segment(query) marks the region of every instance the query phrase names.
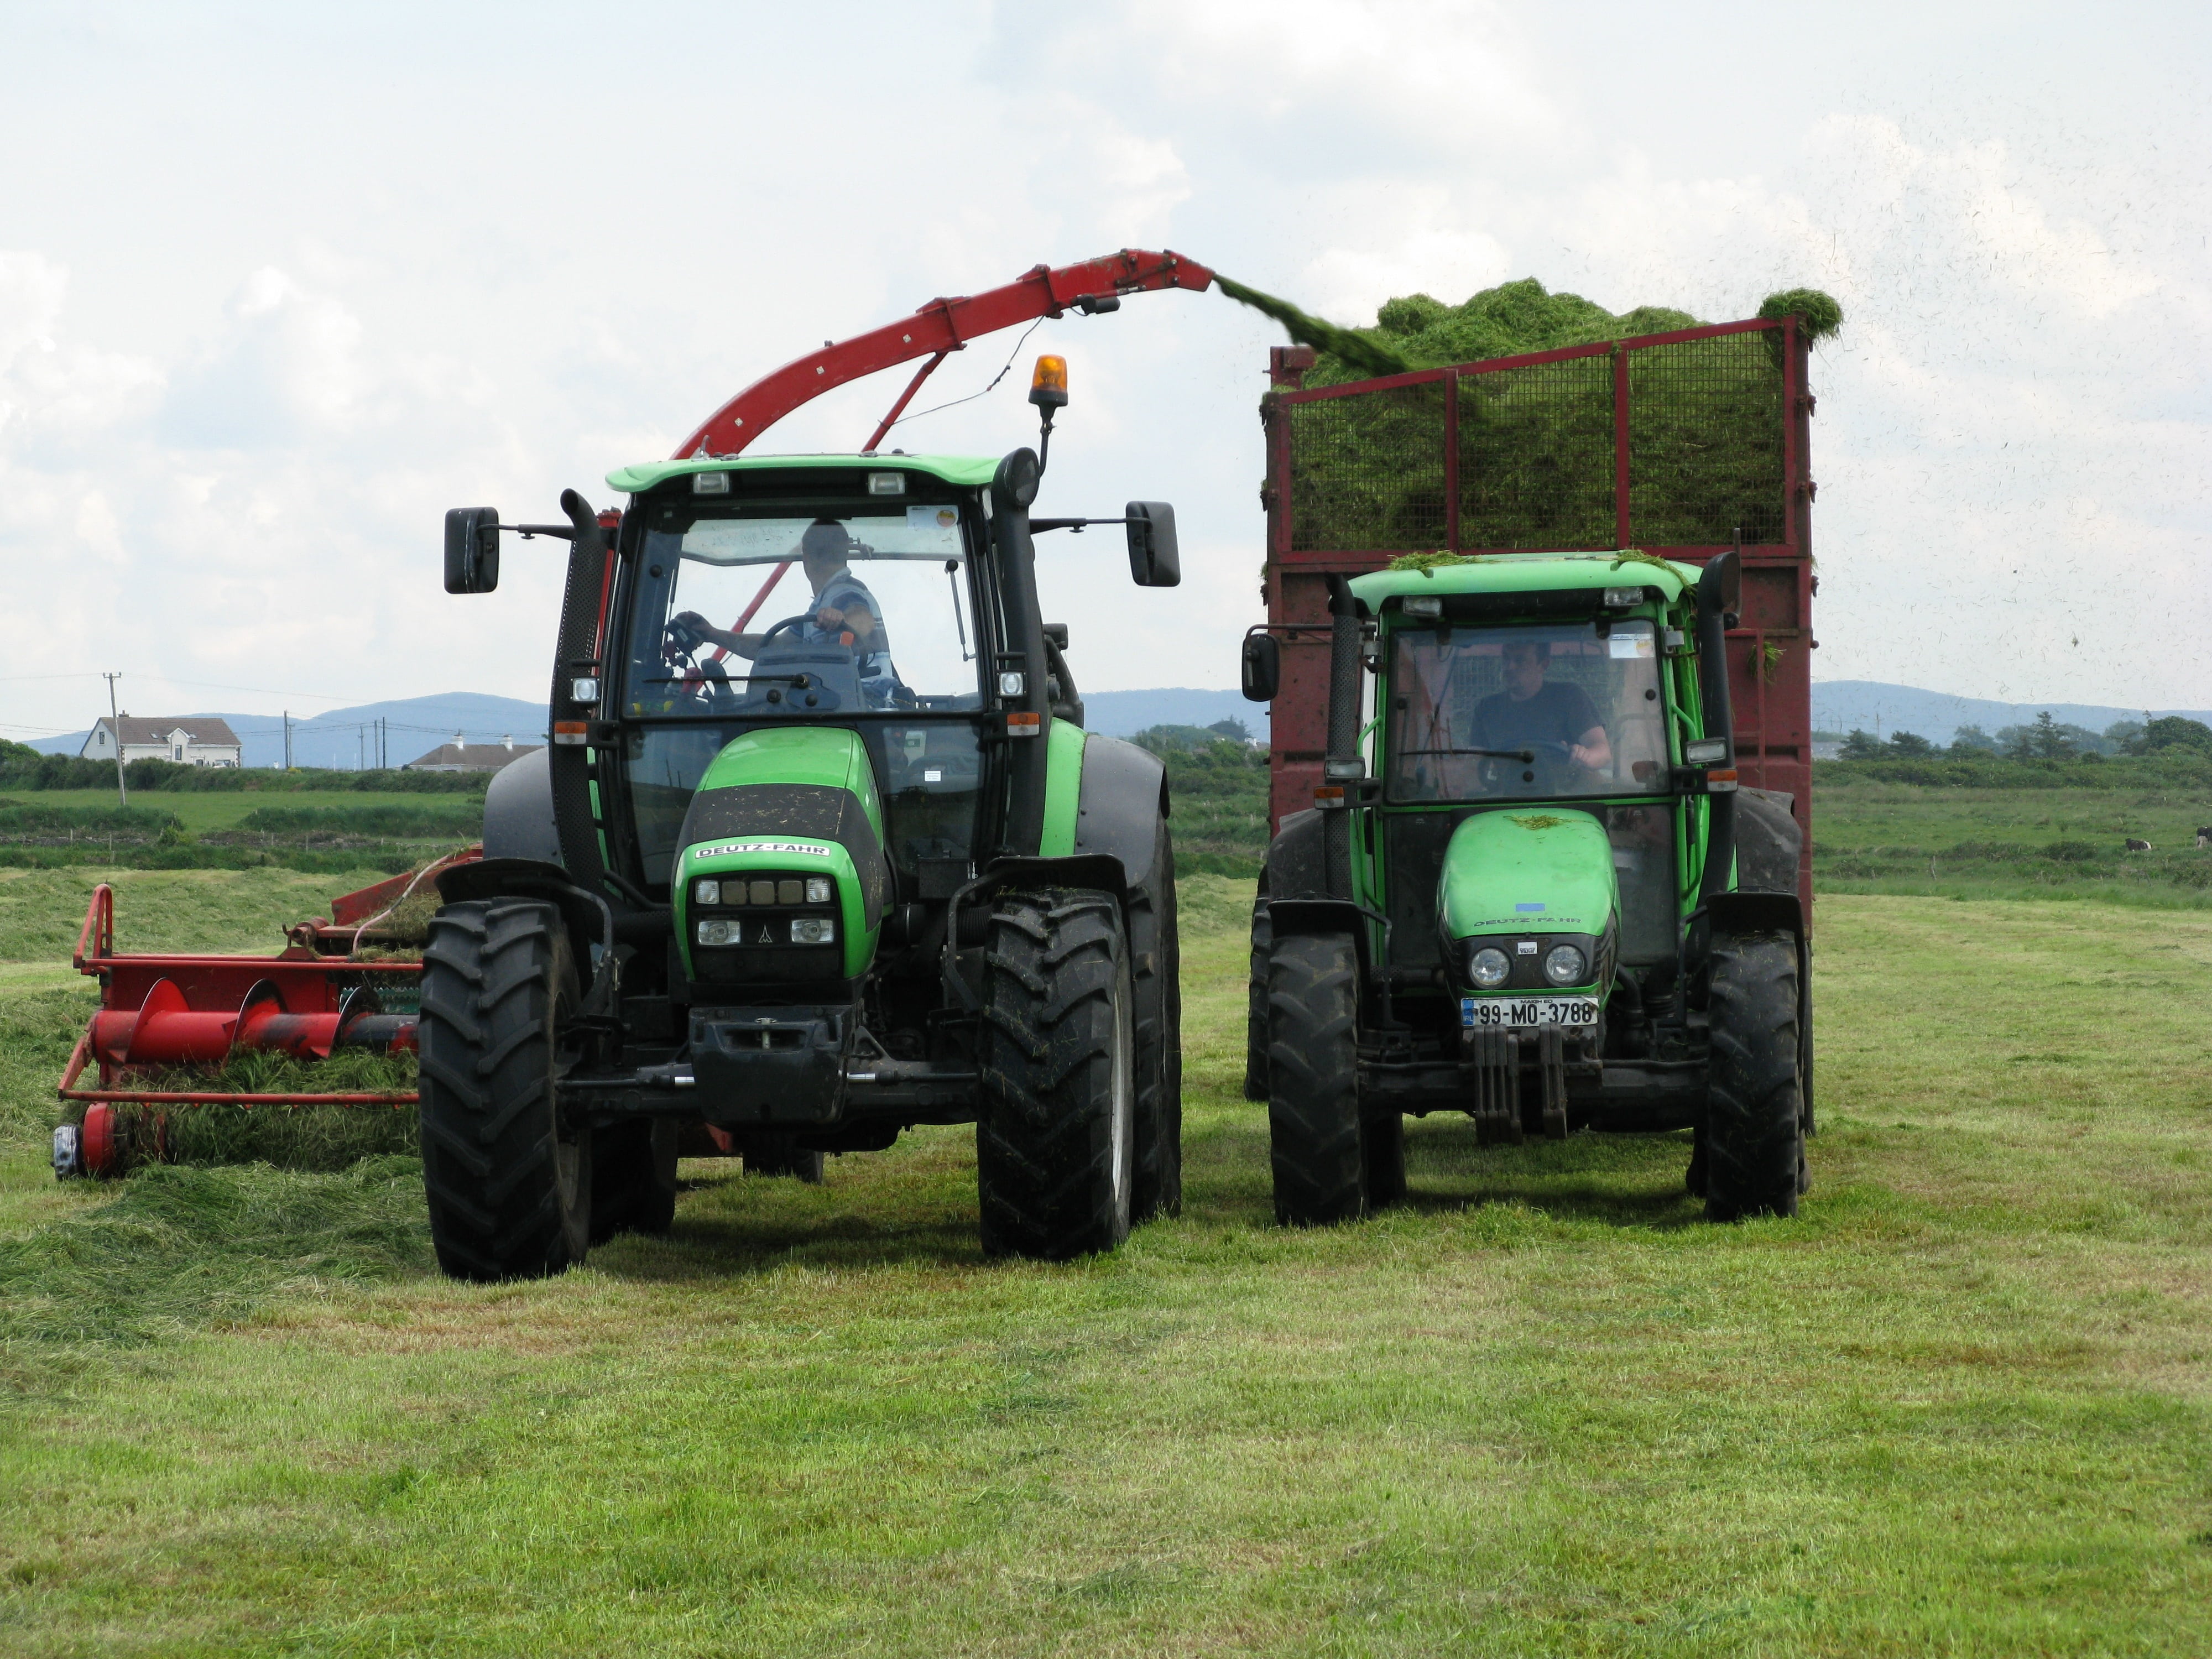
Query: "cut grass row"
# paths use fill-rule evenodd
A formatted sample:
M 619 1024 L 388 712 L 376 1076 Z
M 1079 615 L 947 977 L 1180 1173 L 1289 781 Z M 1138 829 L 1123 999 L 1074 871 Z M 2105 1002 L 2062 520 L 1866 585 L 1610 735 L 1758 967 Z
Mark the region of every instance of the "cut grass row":
M 1368 1224 L 1286 1233 L 1270 1222 L 1263 1113 L 1240 1100 L 1243 889 L 1207 878 L 1185 885 L 1188 1199 L 1183 1218 L 1142 1228 L 1118 1256 L 1059 1268 L 981 1261 L 967 1133 L 925 1129 L 888 1154 L 842 1158 L 819 1188 L 695 1164 L 671 1237 L 618 1242 L 558 1281 L 483 1289 L 431 1275 L 410 1164 L 371 1162 L 344 1176 L 172 1170 L 56 1207 L 0 1182 L 0 1346 L 18 1394 L 0 1450 L 0 1645 L 11 1651 L 1060 1652 L 1646 1654 L 2197 1653 L 2212 1594 L 2212 917 L 2176 913 L 2150 928 L 2106 908 L 1829 897 L 1817 960 L 1823 1121 L 1803 1219 L 1712 1229 L 1680 1189 L 1681 1139 L 1586 1136 L 1526 1149 L 1480 1149 L 1464 1121 L 1429 1121 L 1410 1136 L 1415 1203 Z M 36 1172 L 38 1097 L 36 999 L 0 984 L 5 1169 Z

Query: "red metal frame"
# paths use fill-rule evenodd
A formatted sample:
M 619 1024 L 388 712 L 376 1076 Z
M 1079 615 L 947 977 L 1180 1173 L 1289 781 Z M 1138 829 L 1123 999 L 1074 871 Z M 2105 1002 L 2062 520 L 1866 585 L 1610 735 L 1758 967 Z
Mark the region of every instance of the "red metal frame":
M 1811 557 L 1809 422 L 1814 402 L 1808 386 L 1807 346 L 1793 318 L 1741 320 L 1307 389 L 1300 382 L 1315 359 L 1310 351 L 1277 347 L 1270 357 L 1271 389 L 1261 404 L 1267 456 L 1267 565 L 1264 584 L 1272 624 L 1319 624 L 1327 622 L 1326 574 L 1358 574 L 1383 568 L 1403 550 L 1291 550 L 1294 474 L 1288 409 L 1298 404 L 1437 382 L 1443 384 L 1447 544 L 1453 552 L 1495 553 L 1514 550 L 1463 545 L 1458 506 L 1458 387 L 1463 377 L 1610 355 L 1613 364 L 1615 546 L 1635 547 L 1631 487 L 1631 361 L 1638 350 L 1737 334 L 1780 331 L 1783 337 L 1783 541 L 1742 547 L 1746 597 L 1739 625 L 1729 633 L 1729 671 L 1735 707 L 1739 769 L 1747 784 L 1791 793 L 1804 837 L 1799 892 L 1810 916 L 1812 864 L 1810 671 L 1812 601 L 1818 589 Z M 1325 748 L 1328 640 L 1325 629 L 1283 635 L 1282 690 L 1271 708 L 1271 830 L 1285 813 L 1310 806 Z M 1643 545 L 1644 550 L 1698 565 L 1726 549 L 1723 545 Z M 1770 645 L 1780 653 L 1771 667 L 1765 659 Z
M 806 355 L 755 381 L 720 407 L 676 448 L 675 459 L 737 455 L 776 421 L 829 390 L 918 357 L 933 358 L 915 376 L 878 428 L 870 447 L 880 441 L 931 370 L 948 355 L 982 335 L 1041 318 L 1058 318 L 1084 300 L 1170 289 L 1204 291 L 1214 281 L 1212 270 L 1176 252 L 1126 249 L 1115 254 L 1057 269 L 1039 264 L 1012 283 L 979 295 L 932 300 L 911 317 Z

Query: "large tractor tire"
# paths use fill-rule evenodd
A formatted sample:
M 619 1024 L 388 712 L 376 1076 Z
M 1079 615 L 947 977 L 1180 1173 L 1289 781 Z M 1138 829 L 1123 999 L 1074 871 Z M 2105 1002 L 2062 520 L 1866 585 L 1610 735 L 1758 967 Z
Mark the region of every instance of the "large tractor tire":
M 1252 912 L 1248 999 L 1247 1054 L 1243 1090 L 1245 1100 L 1260 1103 L 1268 1100 L 1268 965 L 1273 929 L 1267 907 L 1267 884 L 1264 872 L 1258 883 Z
M 1267 1051 L 1271 1155 L 1277 1218 L 1285 1225 L 1321 1225 L 1356 1219 L 1365 1209 L 1367 1194 L 1357 1071 L 1357 955 L 1353 939 L 1345 935 L 1300 935 L 1273 941 L 1269 954 Z
M 655 1236 L 667 1232 L 673 1224 L 678 1186 L 678 1126 L 673 1119 L 631 1119 L 599 1128 L 592 1133 L 592 1179 L 589 1241 L 594 1247 L 624 1231 Z
M 571 1033 L 579 981 L 564 927 L 555 906 L 537 901 L 501 898 L 447 905 L 433 917 L 423 958 L 420 1025 L 420 1124 L 430 1230 L 440 1266 L 453 1277 L 486 1281 L 548 1276 L 582 1261 L 588 1248 L 592 1205 L 592 1135 L 561 1109 L 555 1085 L 576 1060 Z
M 1729 1221 L 1765 1213 L 1790 1218 L 1796 1213 L 1803 1156 L 1797 947 L 1787 934 L 1718 937 L 1712 945 L 1709 999 L 1711 1047 L 1707 1115 L 1702 1141 L 1706 1214 L 1713 1221 Z
M 1182 1208 L 1182 1129 L 1179 953 L 1173 848 L 1165 823 L 1159 827 L 1158 857 L 1144 884 L 1128 897 L 1127 926 L 1133 998 L 1136 1071 L 1133 1218 L 1140 1221 L 1156 1214 L 1177 1216 Z
M 986 1254 L 1060 1260 L 1116 1249 L 1126 1238 L 1132 1219 L 1136 1107 L 1135 1007 L 1128 950 L 1118 902 L 1106 892 L 1062 890 L 1000 897 L 989 920 L 981 1054 L 982 1098 L 976 1133 L 982 1244 Z

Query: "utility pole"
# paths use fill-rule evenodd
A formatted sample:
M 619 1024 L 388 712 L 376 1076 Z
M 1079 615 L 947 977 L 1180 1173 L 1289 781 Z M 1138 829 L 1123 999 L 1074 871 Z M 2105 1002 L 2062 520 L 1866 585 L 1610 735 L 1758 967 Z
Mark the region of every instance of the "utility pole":
M 117 702 L 116 683 L 120 678 L 119 672 L 102 674 L 109 686 L 111 699 L 111 721 L 116 748 L 116 762 L 119 805 L 127 806 L 127 788 L 125 777 L 124 747 Z
M 283 723 L 283 768 L 288 771 L 292 769 L 292 738 L 289 711 L 284 711 L 282 716 Z

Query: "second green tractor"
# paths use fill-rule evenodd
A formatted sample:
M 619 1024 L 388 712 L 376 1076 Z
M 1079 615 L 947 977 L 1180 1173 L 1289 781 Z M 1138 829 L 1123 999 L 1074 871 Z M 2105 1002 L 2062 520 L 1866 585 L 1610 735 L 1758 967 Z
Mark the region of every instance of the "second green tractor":
M 1315 808 L 1286 815 L 1271 845 L 1254 911 L 1246 1093 L 1267 1103 L 1276 1212 L 1285 1224 L 1338 1222 L 1405 1198 L 1404 1116 L 1464 1111 L 1486 1144 L 1565 1136 L 1575 1128 L 1692 1131 L 1686 1182 L 1714 1219 L 1793 1214 L 1808 1180 L 1804 1143 L 1814 1127 L 1808 935 L 1797 890 L 1801 836 L 1786 799 L 1737 787 L 1723 639 L 1740 603 L 1740 560 L 1729 552 L 1698 568 L 1632 553 L 1498 555 L 1332 579 L 1328 751 Z M 1270 700 L 1282 676 L 1279 638 L 1259 629 L 1244 646 L 1244 693 Z

